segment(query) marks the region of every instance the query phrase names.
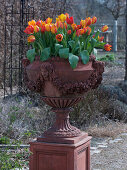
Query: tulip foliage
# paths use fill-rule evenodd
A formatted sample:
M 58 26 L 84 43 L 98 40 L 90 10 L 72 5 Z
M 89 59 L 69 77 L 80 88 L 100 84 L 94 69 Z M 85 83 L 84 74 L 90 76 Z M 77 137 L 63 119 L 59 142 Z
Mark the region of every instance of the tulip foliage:
M 104 26 L 99 30 L 95 32 L 94 28 L 94 24 L 97 22 L 97 18 L 95 16 L 92 18 L 89 17 L 83 20 L 81 20 L 79 25 L 75 24 L 74 19 L 72 16 L 71 18 L 67 12 L 66 14 L 62 14 L 57 17 L 55 23 L 53 23 L 51 18 L 48 18 L 44 21 L 40 20 L 36 22 L 35 20 L 30 21 L 29 20 L 28 25 L 24 31 L 28 35 L 27 42 L 32 45 L 32 49 L 28 50 L 27 53 L 27 57 L 32 63 L 34 60 L 36 55 L 40 56 L 40 61 L 45 61 L 51 58 L 52 57 L 58 57 L 63 58 L 68 60 L 73 70 L 77 65 L 80 57 L 84 64 L 86 64 L 89 62 L 89 56 L 93 53 L 95 48 L 101 48 L 110 51 L 112 46 L 103 42 L 104 37 L 100 37 L 99 34 L 108 30 L 108 26 L 106 25 Z

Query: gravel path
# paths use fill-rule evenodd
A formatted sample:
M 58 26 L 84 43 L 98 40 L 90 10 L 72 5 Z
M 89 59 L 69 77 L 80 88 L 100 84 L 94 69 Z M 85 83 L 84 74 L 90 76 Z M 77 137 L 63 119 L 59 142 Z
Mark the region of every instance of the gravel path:
M 113 139 L 108 139 L 99 143 L 98 142 L 98 146 L 94 147 L 91 147 L 91 170 L 127 170 L 127 133 L 123 133 L 123 134 L 117 136 L 117 138 Z

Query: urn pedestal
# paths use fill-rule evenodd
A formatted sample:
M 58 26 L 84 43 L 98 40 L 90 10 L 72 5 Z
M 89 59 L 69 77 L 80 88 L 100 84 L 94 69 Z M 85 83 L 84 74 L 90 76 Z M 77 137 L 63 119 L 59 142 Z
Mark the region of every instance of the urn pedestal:
M 65 144 L 55 143 L 41 142 L 35 141 L 37 142 L 31 142 L 30 145 L 30 150 L 33 154 L 31 155 L 30 162 L 30 170 L 90 170 L 90 143 L 91 137 L 87 136 L 86 137 L 77 143 L 73 144 Z
M 82 97 L 69 98 L 49 97 L 42 97 L 43 100 L 49 105 L 53 107 L 53 109 L 52 109 L 56 114 L 56 120 L 52 127 L 45 132 L 42 136 L 37 138 L 37 141 L 33 142 L 30 143 L 30 151 L 33 153 L 30 158 L 30 170 L 90 170 L 90 143 L 91 137 L 89 137 L 87 133 L 82 132 L 77 128 L 71 125 L 69 121 L 69 117 L 70 107 L 75 104 L 79 102 L 82 98 Z
M 98 87 L 101 82 L 102 78 L 102 74 L 104 70 L 104 66 L 103 62 L 96 61 L 94 56 L 90 56 L 89 62 L 85 65 L 80 61 L 77 66 L 77 68 L 73 70 L 70 66 L 68 60 L 55 57 L 45 62 L 41 62 L 37 56 L 35 60 L 32 64 L 28 59 L 23 59 L 24 73 L 24 80 L 26 85 L 28 89 L 35 92 L 40 93 L 42 100 L 49 105 L 56 114 L 56 120 L 52 127 L 47 130 L 42 136 L 37 138 L 37 141 L 30 143 L 30 151 L 33 153 L 30 158 L 30 170 L 90 170 L 90 143 L 91 137 L 89 137 L 87 133 L 83 133 L 77 128 L 71 125 L 69 121 L 69 113 L 72 107 L 82 100 L 84 93 L 90 90 Z

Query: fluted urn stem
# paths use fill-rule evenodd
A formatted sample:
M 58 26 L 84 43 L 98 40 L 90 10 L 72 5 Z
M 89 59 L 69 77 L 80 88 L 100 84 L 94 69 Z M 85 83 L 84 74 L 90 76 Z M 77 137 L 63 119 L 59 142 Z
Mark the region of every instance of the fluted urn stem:
M 79 129 L 71 125 L 69 121 L 69 116 L 70 108 L 54 108 L 56 109 L 52 109 L 56 114 L 56 120 L 52 127 L 47 131 L 44 134 L 45 137 L 62 137 L 66 138 L 71 137 L 75 137 L 80 136 L 81 132 Z

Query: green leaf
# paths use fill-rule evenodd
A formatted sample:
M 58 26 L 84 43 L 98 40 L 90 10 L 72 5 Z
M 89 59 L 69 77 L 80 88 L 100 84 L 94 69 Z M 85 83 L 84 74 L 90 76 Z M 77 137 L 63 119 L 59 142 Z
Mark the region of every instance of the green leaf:
M 66 60 L 69 56 L 69 48 L 61 48 L 63 49 L 59 49 L 59 54 L 60 58 L 65 58 Z
M 87 50 L 85 50 L 81 52 L 80 55 L 83 63 L 86 64 L 89 62 L 89 54 Z
M 40 60 L 43 61 L 45 61 L 49 59 L 50 57 L 50 47 L 43 49 L 41 52 Z
M 93 38 L 91 40 L 91 45 L 93 49 L 94 47 L 97 42 L 97 40 Z
M 75 43 L 75 41 L 71 40 L 72 41 L 68 41 L 69 46 L 72 48 L 74 47 Z
M 56 55 L 59 54 L 59 49 L 63 48 L 63 45 L 57 44 L 55 44 L 55 53 Z
M 33 49 L 28 50 L 26 56 L 27 54 L 27 58 L 31 61 L 29 62 L 33 62 L 34 61 L 36 52 L 35 53 L 35 48 Z
M 74 55 L 71 53 L 69 53 L 69 62 L 72 68 L 72 69 L 76 68 L 79 60 L 79 57 L 75 55 Z

